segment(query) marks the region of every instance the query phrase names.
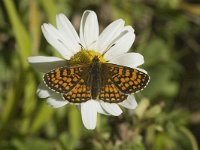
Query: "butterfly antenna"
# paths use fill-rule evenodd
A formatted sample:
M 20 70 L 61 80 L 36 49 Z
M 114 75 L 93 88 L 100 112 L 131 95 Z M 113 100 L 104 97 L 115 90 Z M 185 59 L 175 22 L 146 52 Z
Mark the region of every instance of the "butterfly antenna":
M 81 50 L 85 50 L 85 53 L 86 51 L 91 58 L 92 56 L 90 52 L 89 54 L 89 51 L 85 49 L 81 43 L 78 44 L 81 46 Z
M 113 44 L 109 47 L 103 52 L 102 56 L 104 56 L 107 51 L 108 53 L 108 49 L 109 51 L 114 45 L 115 47 L 115 43 Z
M 81 43 L 78 44 L 81 46 L 81 50 L 85 50 L 85 49 Z

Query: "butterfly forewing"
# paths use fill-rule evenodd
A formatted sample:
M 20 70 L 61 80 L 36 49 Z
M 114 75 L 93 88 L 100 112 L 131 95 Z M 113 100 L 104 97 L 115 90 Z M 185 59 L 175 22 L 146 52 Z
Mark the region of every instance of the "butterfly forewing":
M 88 70 L 88 66 L 84 65 L 85 66 L 66 67 L 63 67 L 52 70 L 49 72 L 45 74 L 43 78 L 46 85 L 51 89 L 56 92 L 61 93 L 67 93 L 73 89 L 79 82 L 80 81 L 83 74 Z
M 113 64 L 107 63 L 108 64 L 104 63 L 103 66 L 104 73 L 106 72 L 109 74 L 110 78 L 113 83 L 122 93 L 127 94 L 135 93 L 139 91 L 140 91 L 145 88 L 149 81 L 149 76 L 145 73 L 136 69 L 131 68 L 129 67 L 121 66 Z

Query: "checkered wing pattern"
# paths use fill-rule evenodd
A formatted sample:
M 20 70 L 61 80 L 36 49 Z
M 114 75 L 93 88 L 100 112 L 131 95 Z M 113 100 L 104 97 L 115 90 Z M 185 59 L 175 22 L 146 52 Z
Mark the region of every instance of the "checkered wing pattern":
M 105 102 L 114 103 L 118 103 L 124 101 L 127 97 L 128 96 L 120 92 L 118 88 L 116 86 L 111 80 L 111 79 L 108 78 L 107 80 L 106 77 L 104 77 L 102 85 L 99 96 L 99 99 L 104 101 Z
M 87 71 L 89 67 L 85 65 L 83 66 L 67 67 L 63 67 L 52 70 L 44 75 L 43 79 L 45 84 L 52 90 L 58 93 L 67 93 L 73 89 L 80 81 L 82 77 L 85 72 L 86 71 Z
M 82 78 L 70 92 L 66 93 L 63 94 L 64 99 L 70 102 L 75 103 L 81 103 L 91 99 L 91 89 L 90 85 L 87 84 L 87 77 L 85 81 L 83 78 Z
M 103 72 L 107 72 L 108 75 L 109 73 L 110 79 L 112 82 L 122 93 L 127 94 L 135 93 L 144 89 L 148 83 L 149 81 L 149 76 L 145 73 L 136 69 L 131 68 L 129 67 L 121 66 L 114 64 L 107 63 L 103 64 Z

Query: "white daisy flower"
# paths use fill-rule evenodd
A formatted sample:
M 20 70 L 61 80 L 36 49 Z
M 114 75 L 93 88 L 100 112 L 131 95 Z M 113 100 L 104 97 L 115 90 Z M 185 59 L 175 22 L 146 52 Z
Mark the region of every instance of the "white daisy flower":
M 49 44 L 50 44 L 61 54 L 61 58 L 56 57 L 38 56 L 29 57 L 28 62 L 37 70 L 43 73 L 49 72 L 53 69 L 60 67 L 66 66 L 69 64 L 76 64 L 88 62 L 92 60 L 91 56 L 99 56 L 100 61 L 105 61 L 109 63 L 135 68 L 142 71 L 146 73 L 145 71 L 137 67 L 143 64 L 144 60 L 142 55 L 138 53 L 127 53 L 132 45 L 135 39 L 135 35 L 134 30 L 131 26 L 124 26 L 124 20 L 120 19 L 113 22 L 105 28 L 101 34 L 99 34 L 99 26 L 96 14 L 92 11 L 86 10 L 83 14 L 81 21 L 80 28 L 80 38 L 71 23 L 65 15 L 61 14 L 56 16 L 56 22 L 57 26 L 56 28 L 50 24 L 43 24 L 41 28 L 44 35 Z M 94 100 L 92 99 L 85 102 L 80 103 L 76 104 L 81 112 L 82 119 L 84 126 L 88 129 L 93 129 L 96 127 L 97 113 L 108 115 L 118 116 L 123 112 L 119 106 L 119 105 L 129 109 L 136 109 L 137 103 L 133 95 L 128 95 L 127 99 L 122 102 L 118 103 L 111 103 L 105 102 L 101 100 Z M 39 86 L 37 90 L 37 95 L 41 98 L 47 98 L 47 103 L 51 106 L 56 108 L 61 107 L 67 104 L 74 104 L 64 99 L 61 93 L 57 93 L 51 90 L 42 82 Z M 87 57 L 83 56 L 87 55 Z

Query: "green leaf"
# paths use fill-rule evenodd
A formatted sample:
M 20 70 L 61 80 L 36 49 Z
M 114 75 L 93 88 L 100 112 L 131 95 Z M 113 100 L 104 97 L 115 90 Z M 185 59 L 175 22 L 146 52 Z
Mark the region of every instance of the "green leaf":
M 32 124 L 30 128 L 30 133 L 34 133 L 36 132 L 44 125 L 52 118 L 54 112 L 54 108 L 50 108 L 45 102 L 43 103 L 42 103 L 39 110 L 36 115 L 35 119 L 34 119 Z
M 18 150 L 38 150 L 36 149 L 40 150 L 38 149 L 45 150 L 50 150 L 51 148 L 51 144 L 48 142 L 42 139 L 38 138 L 28 138 L 23 141 L 18 139 L 14 139 L 12 142 L 12 145 Z
M 190 150 L 198 150 L 198 145 L 197 140 L 196 140 L 194 135 L 193 134 L 190 130 L 183 126 L 181 127 L 180 128 L 181 132 L 184 133 L 189 140 L 192 146 L 192 149 Z
M 145 112 L 150 104 L 149 100 L 145 98 L 143 98 L 140 102 L 138 106 L 135 111 L 136 116 L 140 119 L 142 119 L 144 115 Z
M 29 131 L 30 123 L 32 119 L 32 115 L 36 107 L 37 102 L 36 93 L 36 86 L 35 79 L 32 73 L 33 72 L 27 72 L 26 75 L 25 81 L 26 85 L 25 83 L 24 95 L 23 108 L 22 107 L 23 111 L 23 118 L 21 122 L 21 133 L 25 134 L 26 133 Z
M 39 46 L 40 46 L 41 36 L 41 27 L 40 29 L 41 23 L 41 18 L 40 14 L 41 14 L 38 7 L 38 1 L 34 0 L 30 0 L 30 12 L 29 19 L 30 29 L 32 45 L 32 50 L 34 51 L 31 53 L 35 55 L 38 54 Z
M 156 105 L 152 107 L 145 112 L 144 117 L 147 118 L 155 118 L 161 111 L 161 106 L 160 105 Z
M 55 25 L 56 23 L 56 18 L 57 12 L 56 1 L 54 0 L 48 0 L 48 2 L 45 0 L 40 0 L 43 7 L 47 15 L 48 19 L 50 22 L 51 23 Z
M 79 139 L 79 138 L 81 135 L 81 130 L 83 125 L 81 121 L 80 112 L 78 112 L 77 108 L 75 106 L 71 106 L 70 104 L 68 115 L 69 125 L 69 129 L 71 134 L 73 138 L 78 139 Z
M 4 3 L 13 29 L 15 37 L 17 41 L 19 53 L 21 61 L 23 67 L 26 68 L 28 67 L 27 61 L 27 57 L 30 56 L 31 52 L 31 45 L 30 38 L 27 31 L 24 26 L 17 12 L 13 2 L 12 0 L 3 0 Z

